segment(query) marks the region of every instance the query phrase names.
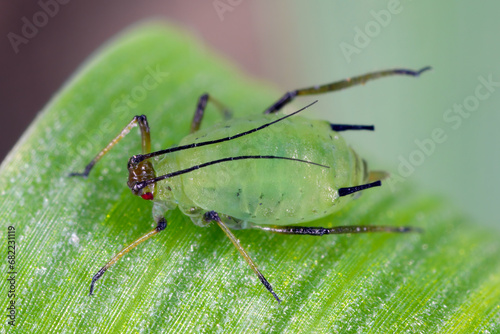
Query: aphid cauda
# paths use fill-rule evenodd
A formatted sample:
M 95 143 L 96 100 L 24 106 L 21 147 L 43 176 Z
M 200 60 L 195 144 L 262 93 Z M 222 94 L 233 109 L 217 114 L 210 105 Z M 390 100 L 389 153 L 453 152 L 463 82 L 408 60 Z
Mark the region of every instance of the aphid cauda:
M 90 288 L 91 296 L 96 282 L 107 269 L 133 248 L 166 228 L 165 212 L 177 207 L 197 225 L 202 226 L 216 222 L 233 243 L 263 284 L 279 303 L 279 298 L 269 283 L 232 233 L 230 229 L 258 229 L 274 233 L 313 235 L 378 232 L 418 232 L 418 228 L 386 226 L 338 226 L 330 228 L 296 226 L 295 224 L 314 220 L 334 212 L 355 196 L 356 192 L 381 185 L 381 181 L 387 174 L 383 172 L 369 171 L 366 163 L 345 142 L 338 132 L 349 130 L 374 130 L 373 126 L 359 125 L 331 124 L 325 121 L 314 121 L 295 115 L 307 107 L 285 116 L 277 112 L 297 96 L 319 94 L 338 90 L 364 83 L 369 80 L 392 75 L 418 76 L 430 68 L 426 67 L 418 71 L 396 69 L 370 73 L 336 82 L 288 92 L 260 115 L 237 119 L 230 119 L 203 130 L 199 130 L 207 103 L 211 102 L 222 111 L 228 113 L 222 104 L 207 94 L 202 95 L 199 99 L 191 126 L 191 134 L 184 138 L 177 147 L 151 152 L 149 124 L 145 115 L 137 116 L 88 164 L 83 172 L 69 175 L 87 177 L 95 164 L 135 126 L 139 126 L 142 139 L 142 154 L 132 156 L 128 162 L 129 177 L 128 184 L 133 193 L 153 202 L 153 218 L 157 224 L 155 228 L 130 244 L 117 254 L 93 276 Z M 164 157 L 153 165 L 152 157 Z

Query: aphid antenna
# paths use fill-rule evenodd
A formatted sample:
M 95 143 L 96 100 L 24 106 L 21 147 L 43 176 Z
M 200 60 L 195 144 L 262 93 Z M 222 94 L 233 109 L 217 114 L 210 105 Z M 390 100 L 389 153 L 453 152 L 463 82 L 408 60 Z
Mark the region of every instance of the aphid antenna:
M 165 179 L 170 178 L 184 174 L 206 167 L 216 164 L 231 161 L 243 160 L 248 159 L 277 159 L 293 161 L 309 164 L 324 168 L 330 168 L 329 166 L 305 160 L 287 157 L 283 157 L 267 155 L 265 156 L 238 156 L 225 158 L 211 161 L 198 165 L 159 176 L 155 178 L 136 183 L 132 188 L 133 193 L 140 193 L 141 190 L 149 185 L 150 185 Z
M 184 145 L 163 150 L 152 152 L 147 154 L 135 155 L 130 158 L 129 164 L 135 165 L 146 159 L 148 159 L 157 156 L 171 153 L 188 149 L 219 143 L 232 140 L 251 134 L 268 127 L 283 120 L 299 113 L 315 104 L 319 101 L 315 99 L 315 101 L 296 111 L 292 113 L 279 118 L 278 119 L 247 131 L 239 133 L 235 135 L 222 138 L 215 140 L 201 142 Z

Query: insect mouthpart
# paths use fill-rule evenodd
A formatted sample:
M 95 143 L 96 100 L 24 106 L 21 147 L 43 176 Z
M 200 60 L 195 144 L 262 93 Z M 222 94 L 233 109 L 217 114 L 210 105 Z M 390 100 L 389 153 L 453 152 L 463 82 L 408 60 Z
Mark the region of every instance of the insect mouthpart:
M 150 192 L 148 192 L 143 194 L 142 193 L 141 198 L 143 198 L 145 200 L 152 200 L 154 199 L 154 195 Z

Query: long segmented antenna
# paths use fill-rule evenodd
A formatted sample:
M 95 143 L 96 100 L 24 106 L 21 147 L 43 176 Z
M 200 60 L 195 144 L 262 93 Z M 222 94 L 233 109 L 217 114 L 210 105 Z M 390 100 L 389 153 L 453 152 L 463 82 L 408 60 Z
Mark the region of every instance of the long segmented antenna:
M 294 115 L 308 108 L 318 102 L 317 100 L 292 113 L 279 118 L 279 119 L 273 121 L 247 131 L 239 133 L 235 135 L 215 140 L 189 144 L 158 151 L 146 154 L 136 155 L 130 159 L 129 163 L 136 164 L 146 159 L 161 155 L 179 151 L 194 148 L 223 142 L 235 139 L 258 131 L 270 126 Z
M 138 193 L 144 188 L 149 185 L 165 179 L 188 173 L 196 170 L 216 164 L 224 162 L 240 160 L 251 159 L 278 159 L 294 161 L 305 163 L 325 168 L 330 168 L 329 166 L 309 161 L 293 158 L 267 155 L 265 156 L 238 156 L 225 158 L 211 161 L 197 165 L 181 170 L 159 176 L 155 178 L 140 182 L 137 183 L 131 188 L 134 193 Z

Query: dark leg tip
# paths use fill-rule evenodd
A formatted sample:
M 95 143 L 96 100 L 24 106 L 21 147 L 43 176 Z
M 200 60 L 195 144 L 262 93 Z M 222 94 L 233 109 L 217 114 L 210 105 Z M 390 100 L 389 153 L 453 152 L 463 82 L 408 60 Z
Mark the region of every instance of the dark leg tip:
M 90 287 L 89 296 L 91 296 L 93 295 L 94 287 L 95 289 L 95 284 L 100 277 L 101 277 L 104 272 L 102 269 L 99 272 L 93 276 L 92 279 Z
M 87 178 L 88 177 L 88 173 L 82 172 L 83 173 L 73 172 L 71 173 L 70 174 L 69 172 L 68 177 L 80 176 L 79 177 Z
M 424 72 L 431 70 L 433 68 L 430 66 L 426 66 L 428 67 L 425 67 L 416 72 L 416 76 L 418 76 Z
M 277 295 L 275 294 L 277 293 L 272 292 L 274 293 L 272 293 L 276 300 L 277 300 L 278 304 L 279 306 L 281 302 L 281 301 Z
M 394 73 L 406 75 L 417 77 L 421 74 L 426 71 L 431 70 L 431 68 L 432 67 L 428 66 L 416 71 L 405 69 L 398 69 L 394 71 Z
M 85 178 L 87 178 L 90 172 L 95 164 L 95 160 L 93 160 L 86 166 L 83 172 L 75 172 L 69 173 L 68 177 L 79 176 Z
M 397 231 L 403 233 L 420 233 L 420 234 L 424 233 L 424 229 L 416 227 L 407 226 L 397 227 Z
M 414 227 L 410 229 L 412 230 L 410 231 L 417 233 L 423 234 L 426 231 L 422 228 Z

